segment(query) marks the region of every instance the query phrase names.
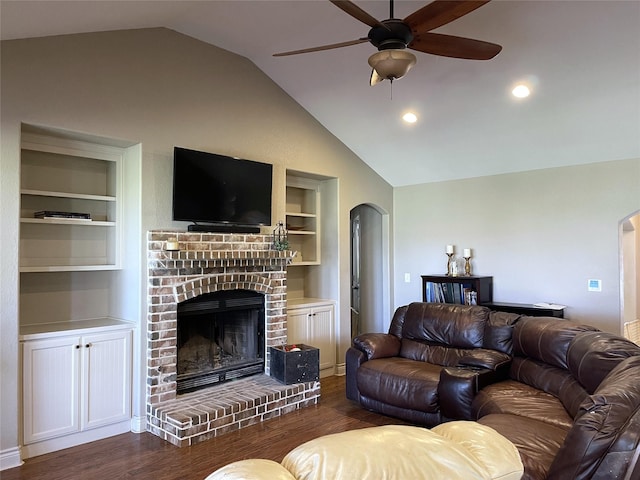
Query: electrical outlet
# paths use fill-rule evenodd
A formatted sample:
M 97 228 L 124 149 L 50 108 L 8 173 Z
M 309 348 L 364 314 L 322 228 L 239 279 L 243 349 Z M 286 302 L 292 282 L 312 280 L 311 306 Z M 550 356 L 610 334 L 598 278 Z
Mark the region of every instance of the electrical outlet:
M 405 283 L 410 283 L 411 279 L 410 273 L 405 273 L 404 275 L 404 279 Z

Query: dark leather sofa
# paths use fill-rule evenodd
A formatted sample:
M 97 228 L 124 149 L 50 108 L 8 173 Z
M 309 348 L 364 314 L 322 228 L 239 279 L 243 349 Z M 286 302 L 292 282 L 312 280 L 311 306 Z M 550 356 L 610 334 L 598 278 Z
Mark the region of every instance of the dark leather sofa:
M 368 333 L 356 337 L 346 355 L 347 397 L 368 409 L 430 427 L 451 420 L 475 420 L 496 430 L 516 445 L 525 467 L 524 480 L 619 479 L 640 480 L 640 347 L 623 338 L 563 319 L 525 316 L 491 311 L 484 307 L 417 302 L 400 308 L 395 312 L 388 334 Z

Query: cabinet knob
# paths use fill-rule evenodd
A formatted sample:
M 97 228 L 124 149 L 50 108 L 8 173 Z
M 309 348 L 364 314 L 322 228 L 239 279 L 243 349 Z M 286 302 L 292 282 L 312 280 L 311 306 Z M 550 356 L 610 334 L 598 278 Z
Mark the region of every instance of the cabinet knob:
M 89 348 L 93 345 L 91 343 L 87 343 L 85 346 L 87 348 Z
M 78 349 L 80 348 L 80 345 L 75 345 L 75 348 Z

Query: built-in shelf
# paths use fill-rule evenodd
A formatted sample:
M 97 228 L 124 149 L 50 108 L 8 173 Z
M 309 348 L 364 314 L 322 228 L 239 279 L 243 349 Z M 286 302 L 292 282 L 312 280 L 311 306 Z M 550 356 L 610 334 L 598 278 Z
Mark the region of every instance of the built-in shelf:
M 20 191 L 22 195 L 65 198 L 75 199 L 92 200 L 99 201 L 116 202 L 116 196 L 99 195 L 83 194 L 79 194 L 63 192 L 52 191 L 34 190 L 24 189 Z
M 112 227 L 116 225 L 116 222 L 110 221 L 96 221 L 89 219 L 61 218 L 23 218 L 19 220 L 22 223 L 45 224 L 50 224 L 69 225 L 85 227 Z
M 21 168 L 20 255 L 20 272 L 92 271 L 113 270 L 120 268 L 121 232 L 121 207 L 120 196 L 123 149 L 118 147 L 98 144 L 61 136 L 25 131 L 22 137 Z M 90 218 L 38 217 L 36 213 L 41 211 L 80 213 Z
M 22 395 L 21 424 L 22 454 L 27 458 L 118 433 L 129 431 L 131 427 L 132 341 L 139 315 L 139 267 L 134 254 L 127 257 L 127 268 L 123 268 L 124 212 L 136 218 L 139 194 L 132 185 L 137 177 L 134 167 L 140 164 L 139 147 L 120 140 L 32 125 L 23 124 L 21 130 L 20 172 L 19 275 L 19 336 L 21 353 Z M 130 246 L 139 243 L 141 234 L 137 226 L 129 222 L 127 232 Z M 123 191 L 125 158 L 129 174 L 128 202 L 125 210 Z
M 116 330 L 127 328 L 132 329 L 135 327 L 131 322 L 109 317 L 101 317 L 97 318 L 63 322 L 45 323 L 20 326 L 19 335 L 19 340 L 34 340 L 74 334 L 81 334 L 88 330 L 99 328 L 101 331 Z
M 320 265 L 320 240 L 319 236 L 320 220 L 319 216 L 320 208 L 320 194 L 318 181 L 297 175 L 288 174 L 286 184 L 286 227 L 288 231 L 290 248 L 298 253 L 293 260 L 292 266 Z
M 286 181 L 286 200 L 285 215 L 290 250 L 298 252 L 287 269 L 287 321 L 289 342 L 308 344 L 320 349 L 320 377 L 335 374 L 336 358 L 336 342 L 335 337 L 336 325 L 336 302 L 330 299 L 318 298 L 320 293 L 319 280 L 322 276 L 323 267 L 321 263 L 322 239 L 322 211 L 321 192 L 326 192 L 328 179 L 314 175 L 288 171 Z
M 54 272 L 78 272 L 101 271 L 119 270 L 121 268 L 109 265 L 90 264 L 92 265 L 77 265 L 79 266 L 68 265 L 54 266 L 56 265 L 38 266 L 20 266 L 19 272 L 23 273 Z

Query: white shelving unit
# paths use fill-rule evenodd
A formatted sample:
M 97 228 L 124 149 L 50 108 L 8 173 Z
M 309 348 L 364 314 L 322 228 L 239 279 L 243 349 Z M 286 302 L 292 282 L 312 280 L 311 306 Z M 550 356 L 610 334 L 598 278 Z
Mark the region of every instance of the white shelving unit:
M 320 194 L 318 181 L 311 179 L 288 174 L 286 184 L 286 226 L 291 250 L 298 252 L 292 263 L 293 266 L 320 265 Z
M 49 128 L 23 125 L 21 141 L 19 266 L 20 270 L 20 338 L 22 353 L 23 402 L 22 425 L 23 459 L 129 431 L 132 413 L 133 337 L 137 320 L 135 308 L 124 304 L 124 291 L 135 277 L 135 272 L 123 268 L 123 171 L 128 149 L 123 142 Z M 90 218 L 67 218 L 68 213 L 83 214 Z M 62 212 L 43 216 L 35 212 Z M 137 233 L 134 227 L 129 234 Z
M 319 298 L 315 287 L 321 267 L 321 239 L 322 217 L 321 191 L 322 183 L 328 179 L 297 172 L 288 171 L 286 179 L 286 223 L 290 248 L 297 253 L 287 270 L 287 342 L 292 343 L 303 343 L 318 348 L 320 357 L 320 377 L 334 375 L 336 363 L 336 346 L 335 333 L 336 329 L 335 300 Z
M 21 195 L 20 272 L 115 270 L 120 268 L 121 216 L 120 190 L 123 152 L 121 148 L 37 133 L 23 132 L 21 158 Z M 84 213 L 90 215 L 90 220 L 74 218 L 36 218 L 35 213 L 42 211 Z

